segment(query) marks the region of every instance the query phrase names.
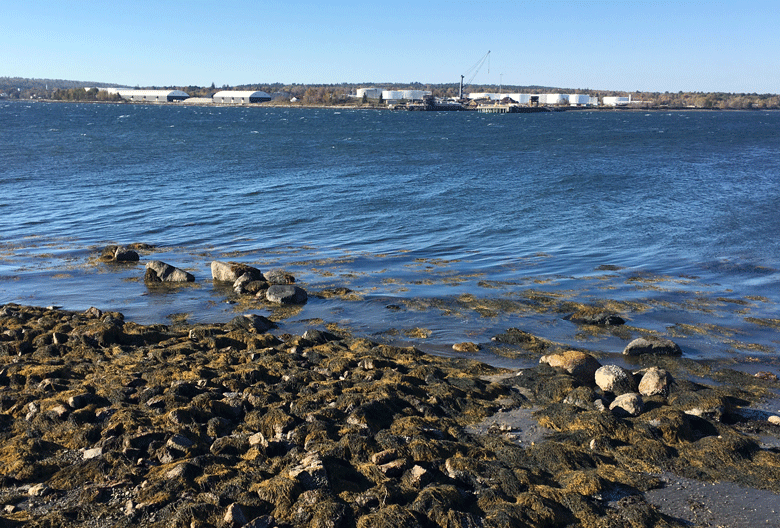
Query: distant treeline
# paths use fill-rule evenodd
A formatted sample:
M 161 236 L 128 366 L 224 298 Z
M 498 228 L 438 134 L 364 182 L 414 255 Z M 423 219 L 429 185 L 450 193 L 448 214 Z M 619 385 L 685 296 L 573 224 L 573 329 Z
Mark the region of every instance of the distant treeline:
M 466 92 L 498 92 L 539 94 L 546 93 L 580 93 L 598 97 L 613 96 L 632 97 L 633 106 L 647 108 L 763 109 L 780 109 L 780 94 L 739 93 L 667 92 L 630 92 L 535 86 L 497 85 L 469 85 Z M 286 84 L 282 83 L 250 84 L 218 87 L 213 83 L 209 87 L 193 86 L 156 86 L 144 87 L 150 89 L 175 89 L 184 91 L 194 97 L 209 97 L 220 90 L 259 90 L 271 94 L 275 99 L 288 101 L 295 97 L 301 104 L 318 105 L 376 105 L 378 101 L 362 101 L 351 96 L 359 88 L 372 86 L 386 90 L 429 90 L 435 96 L 444 98 L 457 97 L 459 87 L 458 83 L 440 84 L 408 83 Z M 119 87 L 115 84 L 45 79 L 35 79 L 0 77 L 0 96 L 15 99 L 47 99 L 77 101 L 113 101 L 120 100 L 118 96 L 96 89 L 107 87 Z

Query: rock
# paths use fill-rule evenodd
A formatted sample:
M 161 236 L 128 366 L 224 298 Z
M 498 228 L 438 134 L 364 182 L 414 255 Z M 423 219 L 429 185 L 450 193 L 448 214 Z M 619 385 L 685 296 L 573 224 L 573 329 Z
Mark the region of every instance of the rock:
M 646 354 L 664 355 L 673 356 L 678 356 L 682 355 L 682 351 L 677 344 L 668 339 L 652 336 L 644 338 L 639 338 L 632 341 L 627 345 L 623 351 L 623 355 L 636 356 Z
M 195 277 L 189 273 L 160 261 L 151 261 L 146 263 L 146 269 L 145 282 L 195 282 Z
M 474 353 L 478 352 L 481 348 L 479 345 L 471 342 L 464 342 L 462 343 L 457 343 L 452 346 L 452 349 L 457 352 L 464 353 Z
M 214 281 L 234 283 L 240 277 L 247 274 L 251 280 L 256 280 L 260 281 L 265 280 L 262 273 L 256 268 L 242 263 L 213 261 L 211 264 L 212 277 Z
M 82 451 L 83 460 L 87 460 L 100 457 L 103 453 L 103 449 L 100 447 L 90 449 L 86 449 Z
M 295 283 L 295 277 L 291 274 L 283 270 L 271 270 L 265 274 L 266 281 L 273 285 L 289 285 Z
M 545 363 L 553 367 L 557 367 L 562 368 L 582 382 L 590 384 L 594 382 L 594 376 L 596 371 L 601 365 L 593 356 L 579 351 L 569 350 L 559 354 L 552 354 L 544 356 L 540 359 L 540 363 Z
M 223 518 L 226 527 L 232 527 L 236 528 L 241 527 L 247 524 L 248 520 L 243 510 L 240 505 L 236 503 L 233 503 L 228 506 L 225 514 Z
M 594 378 L 596 384 L 605 392 L 611 393 L 615 395 L 619 395 L 632 392 L 636 392 L 637 388 L 633 375 L 628 371 L 616 365 L 605 365 L 596 370 Z
M 277 324 L 263 316 L 252 314 L 245 314 L 234 317 L 229 324 L 233 327 L 257 334 L 264 333 L 271 329 L 276 328 Z
M 290 285 L 273 285 L 266 291 L 265 296 L 268 301 L 278 304 L 304 304 L 307 300 L 307 294 L 302 288 Z
M 638 416 L 643 410 L 643 401 L 641 396 L 637 393 L 628 393 L 617 396 L 610 406 L 609 409 L 617 415 L 627 416 Z
M 773 415 L 768 418 L 768 422 L 775 425 L 780 425 L 780 416 Z
M 586 325 L 611 326 L 616 326 L 625 324 L 625 320 L 617 315 L 613 314 L 601 309 L 595 308 L 584 308 L 567 317 L 568 320 L 577 324 Z
M 140 260 L 138 253 L 131 249 L 115 245 L 110 245 L 102 250 L 99 260 L 105 262 L 136 262 Z
M 665 397 L 669 395 L 671 386 L 674 381 L 672 377 L 666 370 L 656 367 L 652 367 L 645 371 L 638 386 L 639 393 L 644 396 L 648 396 L 660 395 Z

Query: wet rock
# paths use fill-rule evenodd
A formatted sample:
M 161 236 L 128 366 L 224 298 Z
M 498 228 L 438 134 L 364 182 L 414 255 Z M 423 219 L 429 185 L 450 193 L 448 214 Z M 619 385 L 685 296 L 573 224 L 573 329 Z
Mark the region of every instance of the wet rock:
M 98 259 L 104 262 L 136 262 L 140 260 L 138 253 L 135 251 L 122 246 L 110 245 L 103 249 Z
M 637 388 L 633 375 L 628 371 L 616 365 L 605 365 L 596 370 L 594 377 L 596 385 L 604 391 L 615 395 L 619 395 L 632 392 L 636 392 Z
M 257 334 L 264 333 L 272 329 L 277 328 L 277 324 L 263 316 L 252 314 L 245 314 L 237 316 L 231 320 L 229 324 L 233 327 Z
M 299 287 L 290 285 L 271 285 L 266 292 L 265 297 L 269 302 L 287 305 L 304 304 L 307 300 L 307 296 L 306 291 Z
M 457 352 L 464 353 L 474 353 L 478 352 L 481 348 L 478 344 L 470 342 L 464 342 L 462 343 L 457 343 L 452 346 L 452 349 Z
M 625 320 L 617 315 L 601 309 L 588 307 L 579 310 L 566 318 L 576 324 L 585 325 L 612 326 L 617 326 L 625 324 Z
M 246 275 L 248 279 L 259 281 L 265 281 L 263 274 L 256 268 L 245 264 L 233 262 L 212 261 L 211 265 L 212 277 L 214 281 L 234 283 L 240 277 Z
M 516 328 L 509 328 L 505 333 L 499 334 L 490 339 L 495 342 L 519 346 L 527 350 L 541 353 L 550 347 L 551 343 L 548 341 Z
M 648 354 L 672 356 L 681 356 L 682 352 L 681 348 L 671 340 L 653 336 L 634 339 L 623 350 L 623 355 L 634 356 Z
M 672 385 L 674 381 L 672 376 L 665 370 L 657 367 L 651 367 L 644 371 L 638 388 L 639 392 L 642 396 L 652 396 L 659 395 L 665 397 L 669 395 Z
M 160 261 L 150 261 L 146 263 L 146 273 L 144 279 L 146 283 L 167 282 L 194 282 L 196 277 L 185 271 Z
M 540 363 L 544 363 L 554 367 L 561 368 L 582 382 L 590 384 L 594 383 L 595 372 L 599 369 L 601 365 L 593 356 L 579 351 L 569 350 L 562 353 L 544 356 L 540 359 Z
M 616 397 L 610 406 L 609 409 L 617 415 L 622 416 L 637 416 L 642 413 L 644 407 L 642 397 L 637 393 L 627 393 Z
M 291 274 L 283 270 L 276 269 L 265 273 L 265 277 L 268 283 L 272 285 L 289 285 L 295 283 L 295 277 Z

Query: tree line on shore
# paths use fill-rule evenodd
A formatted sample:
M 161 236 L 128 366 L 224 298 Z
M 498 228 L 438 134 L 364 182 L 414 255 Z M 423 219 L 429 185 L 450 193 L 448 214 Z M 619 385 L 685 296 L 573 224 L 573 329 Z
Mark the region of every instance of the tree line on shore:
M 597 97 L 616 96 L 631 97 L 635 107 L 650 108 L 758 109 L 780 109 L 780 94 L 701 92 L 634 92 L 530 86 L 520 86 L 470 85 L 468 92 L 528 93 L 534 94 L 551 93 L 582 93 Z M 400 90 L 409 89 L 430 91 L 435 97 L 448 98 L 457 97 L 459 87 L 457 83 L 439 84 L 411 83 L 407 84 L 391 83 L 291 84 L 278 83 L 253 84 L 217 87 L 213 82 L 211 86 L 183 86 L 147 87 L 151 89 L 175 89 L 184 91 L 193 97 L 209 97 L 221 90 L 247 90 L 268 92 L 274 99 L 287 102 L 293 99 L 304 105 L 377 105 L 378 101 L 364 100 L 352 96 L 358 88 L 371 86 L 387 90 Z M 119 96 L 98 88 L 117 87 L 113 84 L 55 80 L 0 77 L 0 96 L 10 99 L 46 99 L 68 101 L 120 101 Z

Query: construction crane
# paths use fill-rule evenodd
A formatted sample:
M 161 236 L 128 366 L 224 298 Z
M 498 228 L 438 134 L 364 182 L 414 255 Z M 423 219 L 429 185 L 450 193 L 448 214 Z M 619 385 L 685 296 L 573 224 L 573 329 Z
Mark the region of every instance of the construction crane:
M 480 60 L 465 72 L 461 77 L 459 92 L 459 99 L 463 99 L 463 93 L 464 87 L 470 85 L 474 78 L 477 74 L 485 62 L 486 60 L 488 63 L 488 74 L 489 72 L 489 59 L 490 51 L 488 51 Z M 465 84 L 464 81 L 465 76 L 471 74 L 471 75 Z

